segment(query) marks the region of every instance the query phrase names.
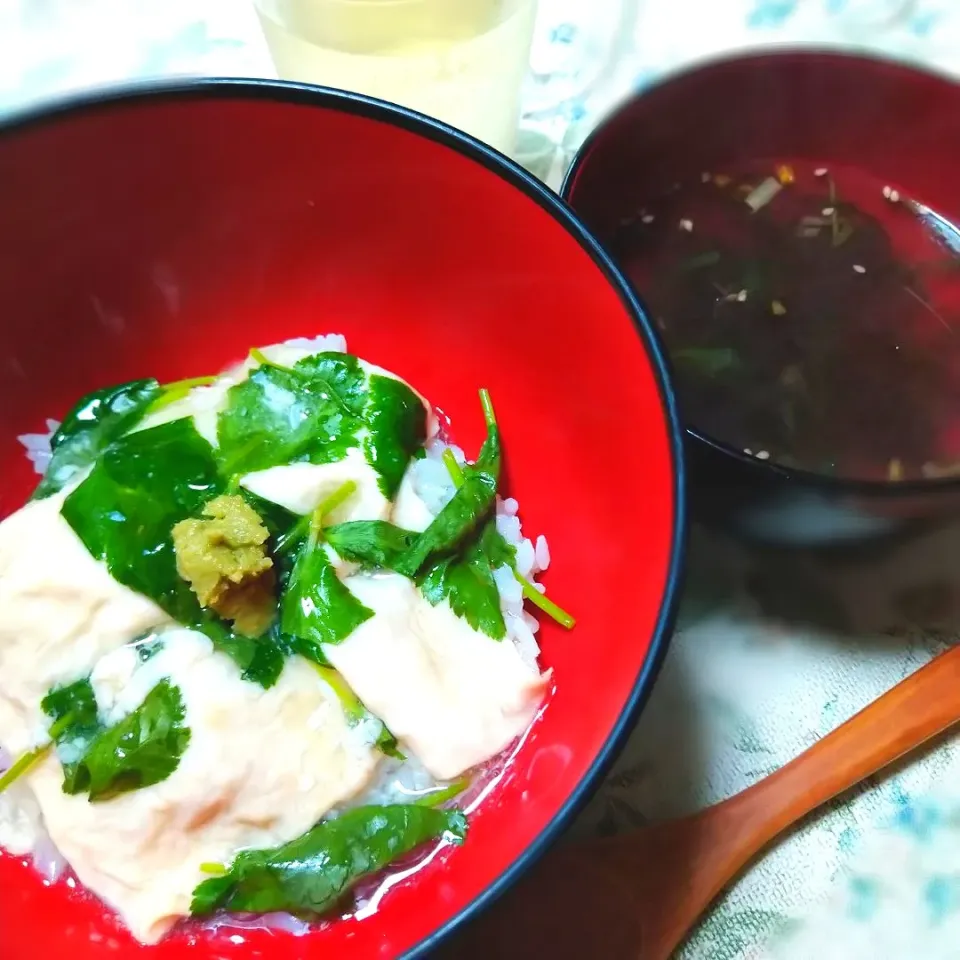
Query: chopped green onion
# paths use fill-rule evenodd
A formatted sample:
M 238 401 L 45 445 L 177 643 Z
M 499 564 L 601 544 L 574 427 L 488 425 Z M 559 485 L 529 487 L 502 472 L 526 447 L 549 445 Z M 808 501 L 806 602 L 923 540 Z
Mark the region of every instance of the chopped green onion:
M 462 778 L 447 786 L 419 796 L 411 802 L 417 806 L 436 807 L 454 798 L 463 792 L 470 784 L 469 778 Z
M 199 868 L 202 873 L 213 876 L 222 876 L 227 874 L 228 870 L 224 865 L 219 863 L 206 862 L 200 864 Z
M 572 629 L 576 622 L 574 618 L 538 590 L 533 584 L 514 569 L 514 577 L 521 585 L 525 597 L 541 610 L 567 629 Z M 456 487 L 460 486 L 464 480 L 461 468 L 452 455 L 448 458 L 449 448 L 443 453 L 443 461 Z M 486 401 L 489 402 L 489 394 Z
M 535 585 L 514 570 L 514 575 L 521 586 L 525 597 L 541 610 L 567 629 L 572 629 L 576 622 L 574 618 L 540 592 Z
M 464 477 L 462 469 L 450 448 L 446 448 L 442 455 L 442 460 L 446 467 L 456 487 L 458 487 L 463 483 Z

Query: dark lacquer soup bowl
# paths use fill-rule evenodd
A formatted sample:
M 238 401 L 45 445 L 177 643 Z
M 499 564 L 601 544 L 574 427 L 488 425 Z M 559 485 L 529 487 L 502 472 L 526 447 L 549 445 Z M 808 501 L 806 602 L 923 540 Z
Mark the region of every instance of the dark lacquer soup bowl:
M 208 443 L 186 419 L 155 428 L 192 445 L 191 463 L 123 459 L 150 432 L 107 436 L 147 390 L 149 411 L 164 410 L 247 356 L 259 401 L 296 371 L 251 347 L 342 333 L 349 351 L 405 379 L 441 410 L 444 435 L 475 459 L 486 429 L 477 390 L 489 391 L 503 448 L 499 487 L 507 530 L 517 506 L 529 536 L 546 535 L 553 559 L 543 579 L 549 597 L 577 619 L 572 630 L 541 615 L 539 668 L 548 673 L 532 723 L 467 789 L 465 842 L 434 839 L 343 896 L 322 920 L 270 923 L 185 920 L 147 947 L 68 868 L 52 881 L 36 872 L 30 853 L 0 854 L 0 954 L 7 960 L 44 957 L 152 959 L 419 956 L 505 889 L 557 837 L 597 784 L 648 694 L 665 649 L 677 595 L 685 531 L 681 433 L 661 351 L 641 307 L 606 255 L 560 201 L 510 162 L 464 135 L 412 113 L 345 93 L 277 83 L 202 81 L 89 95 L 9 120 L 0 129 L 0 314 L 3 325 L 0 513 L 9 519 L 30 498 L 38 479 L 28 456 L 82 396 L 111 385 L 145 380 L 135 391 L 89 403 L 53 437 L 54 451 L 77 487 L 51 519 L 115 574 L 118 546 L 107 526 L 141 538 L 156 511 L 175 510 L 219 484 L 215 451 L 264 412 L 239 414 Z M 85 822 L 103 827 L 106 839 L 84 861 L 120 863 L 128 838 L 109 806 L 148 788 L 141 768 L 94 796 L 91 755 L 115 727 L 96 715 L 97 731 L 80 748 L 88 779 L 74 781 Z M 306 890 L 341 889 L 320 855 L 252 868 L 264 903 L 302 915 Z M 44 540 L 25 536 L 8 544 L 3 576 L 28 569 L 20 551 L 67 595 L 58 554 L 37 562 Z M 141 496 L 168 473 L 195 468 L 208 458 L 213 474 L 181 490 L 179 506 Z M 78 718 L 74 706 L 44 734 L 53 738 L 17 789 L 65 758 L 58 736 Z M 282 754 L 282 736 L 267 744 L 252 729 L 252 773 L 233 790 L 249 790 L 258 766 Z M 440 584 L 450 598 L 492 588 L 482 555 L 467 564 L 477 581 Z M 304 418 L 271 426 L 235 455 L 258 458 L 274 439 L 270 429 L 301 429 Z M 233 801 L 221 798 L 184 828 L 201 830 Z M 333 535 L 315 512 L 302 551 Z M 490 472 L 478 463 L 461 482 L 482 494 Z M 18 700 L 13 668 L 0 679 L 0 702 Z M 228 861 L 195 865 L 210 881 L 237 867 Z M 330 857 L 342 868 L 361 841 L 349 837 Z M 54 652 L 44 647 L 18 661 L 29 674 Z M 31 631 L 61 608 L 44 605 L 42 586 Z M 172 547 L 164 532 L 150 558 L 162 566 Z M 289 815 L 316 784 L 311 780 L 284 802 Z M 287 589 L 312 590 L 308 575 L 295 569 Z M 364 875 L 380 861 L 369 856 L 343 869 Z M 157 853 L 138 835 L 126 856 Z M 181 767 L 199 738 L 177 740 Z M 226 754 L 205 760 L 211 784 Z M 145 722 L 128 736 L 150 739 L 157 730 Z M 310 404 L 331 401 L 309 380 Z M 318 610 L 304 601 L 297 615 L 306 623 Z M 118 746 L 109 763 L 134 763 Z M 301 647 L 284 648 L 286 671 Z M 235 712 L 224 724 L 250 722 Z
M 788 544 L 822 545 L 863 541 L 957 510 L 960 466 L 960 332 L 960 182 L 952 172 L 960 151 L 960 87 L 947 78 L 895 63 L 840 53 L 788 50 L 723 59 L 671 77 L 625 104 L 588 139 L 569 172 L 562 195 L 616 259 L 648 308 L 671 356 L 688 437 L 693 511 L 748 537 Z

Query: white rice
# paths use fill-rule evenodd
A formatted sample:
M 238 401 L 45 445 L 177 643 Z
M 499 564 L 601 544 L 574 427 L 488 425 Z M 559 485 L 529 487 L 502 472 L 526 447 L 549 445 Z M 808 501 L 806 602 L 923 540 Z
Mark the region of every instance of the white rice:
M 41 475 L 45 473 L 51 458 L 51 441 L 61 422 L 53 419 L 46 419 L 47 432 L 43 433 L 27 434 L 18 436 L 18 441 L 24 446 L 27 457 L 33 465 L 35 472 Z
M 283 342 L 282 346 L 303 352 L 305 356 L 323 352 L 345 352 L 347 344 L 345 336 L 338 334 L 328 334 L 312 338 L 294 338 Z

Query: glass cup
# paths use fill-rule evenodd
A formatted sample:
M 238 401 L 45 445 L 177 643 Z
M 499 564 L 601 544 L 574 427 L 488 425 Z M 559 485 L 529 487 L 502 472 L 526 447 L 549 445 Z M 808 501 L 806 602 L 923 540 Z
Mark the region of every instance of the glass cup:
M 280 78 L 351 90 L 404 105 L 454 125 L 506 153 L 515 152 L 521 101 L 537 19 L 537 0 L 254 0 L 271 55 Z M 590 50 L 599 67 L 581 82 L 579 72 L 564 66 L 566 83 L 556 84 L 561 93 L 548 104 L 541 92 L 535 107 L 538 115 L 602 83 L 608 75 L 614 47 L 629 34 L 636 0 L 616 2 L 617 12 L 606 55 Z M 534 78 L 539 91 L 549 90 L 551 77 L 539 74 Z

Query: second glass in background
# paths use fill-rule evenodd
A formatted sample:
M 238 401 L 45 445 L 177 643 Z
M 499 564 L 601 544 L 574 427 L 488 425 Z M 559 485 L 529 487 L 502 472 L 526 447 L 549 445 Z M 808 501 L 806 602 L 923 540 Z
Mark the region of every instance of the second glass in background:
M 405 105 L 456 126 L 506 153 L 514 150 L 520 106 L 520 93 L 528 62 L 536 14 L 536 0 L 295 0 L 257 0 L 257 8 L 271 54 L 281 78 L 347 89 Z
M 280 78 L 359 92 L 415 109 L 459 128 L 532 167 L 529 138 L 543 139 L 543 125 L 579 100 L 598 92 L 609 92 L 618 65 L 623 64 L 637 15 L 638 0 L 598 0 L 587 6 L 580 0 L 545 0 L 539 21 L 537 0 L 254 0 L 270 52 Z M 531 48 L 542 50 L 542 40 L 551 54 L 536 70 L 530 71 Z M 519 149 L 517 140 L 521 114 L 533 123 Z M 540 152 L 555 153 L 555 142 L 539 146 Z

